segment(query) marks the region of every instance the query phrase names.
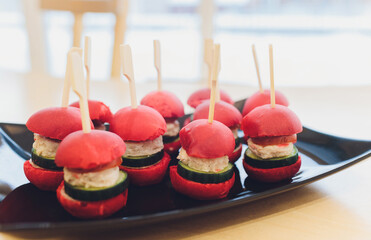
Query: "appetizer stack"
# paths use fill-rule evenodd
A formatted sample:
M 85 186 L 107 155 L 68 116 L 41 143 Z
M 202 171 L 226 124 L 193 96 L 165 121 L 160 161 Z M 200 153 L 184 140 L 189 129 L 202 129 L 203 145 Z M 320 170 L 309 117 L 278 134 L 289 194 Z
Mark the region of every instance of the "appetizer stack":
M 121 45 L 121 52 L 123 67 L 123 72 L 129 81 L 131 93 L 131 106 L 120 109 L 112 118 L 110 131 L 118 135 L 126 142 L 127 148 L 126 154 L 121 157 L 123 161 L 120 168 L 126 171 L 129 175 L 131 182 L 136 185 L 143 186 L 159 183 L 163 179 L 170 161 L 170 156 L 162 149 L 164 148 L 162 136 L 166 131 L 166 122 L 159 112 L 154 109 L 147 106 L 137 106 L 133 69 L 132 62 L 131 49 L 129 45 Z
M 111 123 L 111 131 L 119 136 L 125 141 L 127 148 L 126 152 L 122 157 L 122 164 L 120 168 L 126 171 L 129 175 L 131 182 L 136 185 L 142 186 L 155 184 L 161 181 L 165 174 L 170 161 L 170 157 L 163 149 L 164 147 L 162 137 L 166 130 L 166 123 L 162 116 L 155 110 L 146 106 L 137 106 L 137 108 L 126 107 L 118 111 L 114 116 Z
M 177 154 L 180 147 L 179 133 L 180 129 L 180 125 L 178 119 L 184 115 L 184 108 L 182 103 L 178 97 L 174 94 L 168 91 L 162 90 L 161 70 L 160 47 L 160 43 L 158 40 L 154 40 L 155 58 L 155 66 L 157 70 L 158 74 L 158 90 L 149 93 L 141 100 L 141 104 L 155 109 L 162 115 L 166 122 L 166 126 L 167 130 L 163 136 L 164 150 L 171 155 Z
M 57 199 L 66 210 L 72 215 L 81 218 L 102 218 L 110 215 L 117 211 L 126 205 L 128 180 L 127 174 L 119 169 L 121 162 L 121 157 L 125 152 L 126 146 L 120 137 L 112 133 L 98 130 L 91 130 L 90 125 L 88 102 L 86 94 L 81 56 L 77 52 L 70 51 L 68 57 L 72 72 L 73 86 L 74 90 L 80 98 L 82 125 L 83 130 L 77 131 L 68 135 L 60 144 L 56 154 L 56 162 L 57 166 L 64 167 L 64 180 L 57 190 Z
M 245 153 L 243 165 L 247 173 L 250 178 L 264 182 L 275 182 L 291 178 L 299 171 L 301 164 L 301 160 L 297 149 L 293 144 L 297 139 L 296 134 L 302 131 L 302 126 L 297 116 L 287 107 L 279 105 L 272 107 L 268 104 L 256 108 L 244 117 L 242 124 L 242 128 L 245 134 L 248 138 L 248 148 Z
M 29 181 L 41 190 L 55 191 L 63 179 L 63 170 L 55 164 L 55 157 L 61 141 L 69 134 L 82 129 L 81 122 L 80 112 L 78 109 L 71 107 L 51 107 L 39 111 L 33 114 L 27 121 L 26 125 L 29 130 L 34 133 L 34 141 L 30 159 L 24 163 L 24 172 Z
M 80 130 L 69 135 L 62 141 L 56 156 L 56 164 L 61 167 L 64 167 L 64 181 L 58 188 L 57 193 L 57 197 L 62 206 L 72 215 L 81 218 L 102 218 L 110 215 L 117 211 L 126 205 L 128 190 L 128 177 L 126 172 L 120 171 L 121 157 L 125 152 L 126 147 L 121 138 L 114 134 L 109 132 L 97 130 L 86 133 Z
M 234 169 L 233 165 L 229 162 L 228 157 L 233 151 L 235 147 L 235 141 L 232 131 L 222 123 L 213 120 L 214 116 L 216 88 L 217 77 L 219 66 L 220 45 L 215 45 L 213 67 L 213 77 L 209 113 L 209 118 L 195 120 L 183 127 L 180 133 L 181 149 L 178 157 L 179 161 L 178 165 L 170 167 L 170 177 L 172 185 L 176 191 L 196 199 L 205 200 L 218 199 L 226 197 L 234 183 L 235 179 Z
M 249 178 L 264 182 L 276 182 L 291 178 L 299 171 L 301 164 L 301 159 L 296 148 L 293 144 L 297 139 L 296 134 L 302 131 L 302 125 L 295 113 L 285 106 L 281 105 L 276 105 L 275 100 L 274 80 L 273 69 L 273 52 L 271 44 L 269 50 L 270 56 L 270 72 L 271 79 L 270 104 L 259 106 L 250 111 L 243 119 L 242 124 L 242 128 L 247 139 L 248 148 L 245 153 L 243 164 Z

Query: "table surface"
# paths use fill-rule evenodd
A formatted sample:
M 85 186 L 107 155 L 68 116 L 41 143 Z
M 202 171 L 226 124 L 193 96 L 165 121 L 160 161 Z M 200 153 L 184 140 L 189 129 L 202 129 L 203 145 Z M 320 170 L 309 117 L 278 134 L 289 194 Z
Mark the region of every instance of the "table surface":
M 168 222 L 108 232 L 92 230 L 88 232 L 75 231 L 71 232 L 59 231 L 29 231 L 6 233 L 0 233 L 0 239 L 22 239 L 26 238 L 43 239 L 63 239 L 80 238 L 99 239 L 105 238 L 114 239 L 267 239 L 371 239 L 371 173 L 371 157 L 357 164 L 326 178 L 297 189 L 268 198 L 236 207 Z M 337 87 L 276 87 L 288 97 L 291 109 L 295 111 L 305 126 L 324 132 L 344 137 L 371 140 L 371 85 L 365 86 Z M 9 74 L 1 73 L 0 78 L 0 122 L 9 122 L 24 123 L 33 112 L 45 107 L 60 105 L 63 82 L 61 79 L 53 79 L 45 76 Z M 92 99 L 98 99 L 110 106 L 112 111 L 116 111 L 122 107 L 129 105 L 130 97 L 127 83 L 112 80 L 105 82 L 92 82 L 90 95 Z M 204 85 L 198 83 L 187 83 L 165 82 L 164 89 L 174 91 L 185 104 L 188 95 Z M 250 86 L 222 85 L 221 88 L 229 93 L 235 101 L 248 97 L 258 89 Z M 139 100 L 147 93 L 155 89 L 156 83 L 137 84 L 137 95 Z M 71 94 L 71 102 L 78 98 Z M 190 108 L 186 106 L 186 112 L 191 112 Z

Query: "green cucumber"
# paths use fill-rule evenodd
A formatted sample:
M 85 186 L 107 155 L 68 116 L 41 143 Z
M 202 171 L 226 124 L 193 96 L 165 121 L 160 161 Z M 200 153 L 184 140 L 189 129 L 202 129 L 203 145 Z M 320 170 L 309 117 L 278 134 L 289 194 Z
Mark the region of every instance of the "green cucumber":
M 234 165 L 228 162 L 228 166 L 221 171 L 217 173 L 211 172 L 205 172 L 193 169 L 188 166 L 180 161 L 178 163 L 177 170 L 178 174 L 182 177 L 188 180 L 196 182 L 205 184 L 208 183 L 219 183 L 224 182 L 232 178 L 234 171 Z
M 135 156 L 127 157 L 129 156 L 123 157 L 122 158 L 122 164 L 120 165 L 127 167 L 134 167 L 136 168 L 149 166 L 154 164 L 158 162 L 163 158 L 164 154 L 164 150 L 161 151 L 156 153 L 152 155 L 142 156 Z
M 297 162 L 298 158 L 298 151 L 296 147 L 294 145 L 294 148 L 291 154 L 287 156 L 275 158 L 265 159 L 263 159 L 257 156 L 248 148 L 246 149 L 244 157 L 244 161 L 251 166 L 257 168 L 267 169 L 274 168 L 282 167 L 291 165 Z
M 40 167 L 51 170 L 63 170 L 63 168 L 61 167 L 56 166 L 54 158 L 48 158 L 40 156 L 36 154 L 36 151 L 33 147 L 31 154 L 31 158 L 33 163 Z
M 119 178 L 115 185 L 109 187 L 97 188 L 86 188 L 73 186 L 65 181 L 64 182 L 65 192 L 71 197 L 77 200 L 84 201 L 99 201 L 109 199 L 114 197 L 120 194 L 121 193 L 128 187 L 129 181 L 128 177 L 126 172 L 122 171 L 120 171 L 119 176 Z
M 179 133 L 175 136 L 167 136 L 163 135 L 163 143 L 165 144 L 169 143 L 174 142 L 179 139 Z

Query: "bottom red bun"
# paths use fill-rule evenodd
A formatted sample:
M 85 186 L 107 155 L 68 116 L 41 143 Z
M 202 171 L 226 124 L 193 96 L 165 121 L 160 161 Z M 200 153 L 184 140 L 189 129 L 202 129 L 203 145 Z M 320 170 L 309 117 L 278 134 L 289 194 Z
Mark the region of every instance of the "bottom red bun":
M 235 178 L 235 174 L 233 174 L 232 178 L 224 182 L 215 184 L 206 184 L 195 182 L 185 179 L 178 174 L 177 170 L 177 166 L 170 166 L 170 177 L 173 188 L 177 191 L 192 198 L 200 200 L 206 200 L 221 199 L 226 197 L 234 184 Z
M 139 186 L 144 186 L 156 184 L 162 181 L 163 178 L 166 172 L 171 159 L 169 155 L 165 151 L 163 158 L 157 163 L 148 167 L 140 168 L 133 168 L 127 167 L 120 165 L 120 169 L 124 171 L 128 174 L 130 180 L 130 184 L 133 184 Z
M 275 168 L 266 169 L 256 168 L 249 165 L 244 161 L 243 160 L 243 165 L 245 170 L 248 175 L 249 178 L 263 182 L 278 182 L 283 180 L 292 178 L 299 171 L 301 164 L 301 157 L 299 156 L 297 161 L 294 164 L 287 166 Z
M 229 158 L 229 162 L 233 163 L 239 159 L 241 155 L 242 151 L 242 144 L 241 144 L 227 157 Z
M 64 182 L 62 182 L 57 190 L 57 198 L 60 203 L 67 212 L 74 216 L 80 218 L 89 219 L 96 218 L 94 219 L 104 218 L 111 215 L 119 210 L 126 205 L 128 192 L 128 189 L 116 196 L 112 198 L 100 201 L 81 201 L 74 199 L 70 197 L 65 193 L 64 186 Z
M 181 146 L 180 139 L 179 137 L 176 141 L 164 144 L 164 150 L 171 155 L 178 152 Z
M 59 171 L 49 170 L 41 168 L 37 168 L 31 165 L 30 160 L 29 160 L 25 162 L 23 166 L 25 175 L 30 182 L 37 187 L 42 190 L 49 191 L 55 191 L 63 180 L 64 175 L 63 171 Z

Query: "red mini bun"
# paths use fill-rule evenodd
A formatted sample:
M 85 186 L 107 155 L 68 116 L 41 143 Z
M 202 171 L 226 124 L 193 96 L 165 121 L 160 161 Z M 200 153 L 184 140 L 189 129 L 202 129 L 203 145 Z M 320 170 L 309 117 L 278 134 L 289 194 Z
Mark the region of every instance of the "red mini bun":
M 242 115 L 244 116 L 250 112 L 250 111 L 259 106 L 265 105 L 266 104 L 270 104 L 270 90 L 264 90 L 262 94 L 260 91 L 259 91 L 255 93 L 246 100 L 243 108 Z M 290 104 L 289 103 L 287 99 L 281 92 L 277 91 L 275 91 L 275 103 L 281 105 L 287 106 Z
M 245 136 L 255 138 L 253 137 L 278 136 L 282 136 L 296 134 L 302 131 L 302 125 L 299 119 L 294 112 L 287 107 L 280 105 L 276 105 L 273 109 L 270 104 L 267 104 L 254 109 L 242 119 L 242 129 L 244 132 Z
M 192 198 L 200 200 L 208 200 L 221 199 L 227 197 L 227 196 L 235 181 L 235 176 L 234 172 L 232 178 L 224 182 L 215 184 L 205 184 L 191 181 L 184 178 L 179 175 L 177 171 L 177 166 L 170 166 L 170 177 L 173 188 L 177 191 Z
M 98 120 L 103 123 L 110 122 L 113 116 L 113 115 L 108 106 L 103 103 L 104 102 L 93 100 L 88 100 L 89 113 L 91 120 Z M 70 106 L 79 108 L 80 107 L 79 102 L 75 102 L 71 104 L 70 105 Z
M 242 144 L 240 143 L 238 147 L 229 155 L 228 156 L 229 162 L 233 163 L 237 161 L 240 157 L 242 152 Z
M 209 100 L 210 98 L 211 89 L 209 88 L 204 88 L 195 92 L 188 98 L 187 103 L 187 104 L 193 108 L 195 108 L 205 100 Z M 228 94 L 222 90 L 220 90 L 220 98 L 221 100 L 230 104 L 233 104 L 234 102 Z
M 243 166 L 249 178 L 263 182 L 270 182 L 268 183 L 277 182 L 292 178 L 299 171 L 301 164 L 301 157 L 299 156 L 297 161 L 295 163 L 288 166 L 266 169 L 256 168 L 251 166 L 244 161 L 243 162 Z
M 26 161 L 23 166 L 25 175 L 30 182 L 38 188 L 45 191 L 55 191 L 63 180 L 64 173 L 61 171 L 50 170 L 46 169 L 33 167 L 30 162 L 30 160 Z
M 127 202 L 128 189 L 116 196 L 112 198 L 100 201 L 81 201 L 74 199 L 70 197 L 65 193 L 64 186 L 64 182 L 62 182 L 57 190 L 57 198 L 60 203 L 67 212 L 76 217 L 86 219 L 90 219 L 94 218 L 97 219 L 104 218 L 111 215 L 119 210 L 125 206 Z
M 222 123 L 227 126 L 227 127 L 232 128 L 239 126 L 242 120 L 242 116 L 238 109 L 232 105 L 222 101 L 215 102 L 214 119 Z M 206 100 L 197 106 L 193 115 L 193 119 L 195 120 L 200 119 L 208 119 L 210 102 L 209 100 Z
M 127 167 L 120 165 L 120 169 L 124 171 L 128 174 L 130 181 L 130 183 L 139 186 L 144 186 L 156 184 L 160 182 L 161 182 L 165 175 L 169 164 L 171 159 L 169 155 L 165 152 L 163 158 L 157 163 L 153 165 L 147 167 L 139 168 L 133 168 Z
M 110 130 L 118 135 L 125 141 L 143 141 L 152 140 L 162 135 L 166 132 L 166 123 L 164 119 L 161 114 L 152 108 L 147 106 L 139 105 L 137 108 L 127 107 L 120 109 L 114 116 L 110 124 Z
M 141 105 L 145 105 L 155 109 L 156 110 L 165 118 L 179 118 L 183 116 L 184 114 L 184 107 L 182 103 L 176 95 L 168 91 L 167 91 L 161 90 L 163 91 L 155 91 L 151 92 L 144 97 L 141 101 Z
M 61 140 L 69 134 L 82 129 L 82 123 L 81 119 L 80 110 L 74 107 L 65 107 L 67 108 L 59 107 L 49 107 L 41 110 L 33 114 L 28 120 L 26 124 L 27 128 L 32 132 L 36 133 L 49 138 Z M 92 122 L 91 123 L 91 128 L 94 128 Z
M 110 163 L 114 160 L 121 157 L 125 152 L 126 147 L 122 139 L 118 136 L 110 132 L 96 130 L 92 130 L 89 134 L 82 131 L 75 132 L 67 136 L 60 144 L 57 150 L 55 160 L 56 165 L 76 169 L 93 169 L 99 166 Z
M 178 152 L 181 147 L 180 139 L 178 137 L 178 139 L 172 142 L 171 142 L 164 144 L 164 151 L 165 151 L 171 155 L 176 154 L 174 153 L 178 153 Z
M 212 124 L 208 123 L 208 119 L 201 119 L 193 121 L 181 129 L 180 134 L 180 138 L 181 144 L 189 156 L 201 158 L 216 158 L 229 155 L 233 152 L 235 145 L 235 140 L 232 131 L 227 127 L 223 124 L 219 122 L 214 120 Z

